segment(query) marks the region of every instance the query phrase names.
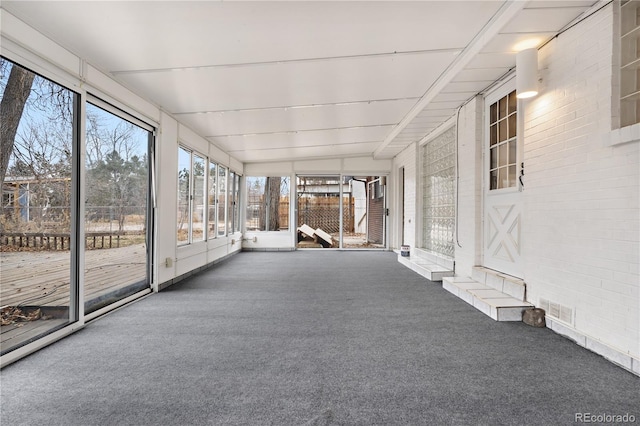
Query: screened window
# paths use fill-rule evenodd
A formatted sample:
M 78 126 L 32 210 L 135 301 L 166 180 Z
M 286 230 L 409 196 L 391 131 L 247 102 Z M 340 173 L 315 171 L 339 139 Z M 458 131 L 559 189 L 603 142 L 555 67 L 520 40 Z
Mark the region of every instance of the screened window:
M 246 230 L 251 231 L 277 231 L 289 229 L 290 177 L 246 177 L 247 200 L 246 215 Z
M 517 106 L 516 91 L 514 91 L 490 105 L 489 122 L 489 174 L 490 190 L 508 188 L 516 186 L 516 166 L 517 162 L 516 157 L 517 142 L 516 138 L 517 118 Z
M 620 42 L 620 126 L 624 127 L 640 122 L 640 1 L 636 0 L 629 0 L 627 1 L 621 1 L 619 14 Z

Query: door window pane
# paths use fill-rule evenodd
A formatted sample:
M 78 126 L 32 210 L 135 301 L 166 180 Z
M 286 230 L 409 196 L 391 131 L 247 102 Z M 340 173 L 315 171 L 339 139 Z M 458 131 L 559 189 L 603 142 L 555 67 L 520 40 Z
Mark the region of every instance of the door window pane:
M 489 158 L 488 164 L 489 170 L 489 189 L 492 190 L 512 187 L 516 186 L 515 174 L 517 173 L 517 105 L 515 94 L 515 90 L 489 107 L 489 136 L 488 140 Z
M 90 103 L 87 102 L 85 196 L 85 284 L 84 293 L 85 315 L 150 286 L 147 274 L 147 212 L 149 188 L 149 172 L 148 155 L 151 132 Z
M 339 175 L 334 176 L 297 176 L 297 205 L 298 215 L 297 220 L 298 230 L 297 235 L 299 248 L 334 248 L 339 247 L 340 225 L 340 186 L 342 181 Z

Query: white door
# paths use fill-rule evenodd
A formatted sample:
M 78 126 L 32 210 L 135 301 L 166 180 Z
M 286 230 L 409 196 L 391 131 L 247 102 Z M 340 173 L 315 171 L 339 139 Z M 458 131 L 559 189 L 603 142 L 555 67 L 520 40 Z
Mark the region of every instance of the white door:
M 516 94 L 512 84 L 508 83 L 486 99 L 485 132 L 484 150 L 485 154 L 484 169 L 485 179 L 484 202 L 484 245 L 483 250 L 484 266 L 517 277 L 523 277 L 522 252 L 522 183 L 519 178 L 521 172 L 520 163 L 521 140 Z

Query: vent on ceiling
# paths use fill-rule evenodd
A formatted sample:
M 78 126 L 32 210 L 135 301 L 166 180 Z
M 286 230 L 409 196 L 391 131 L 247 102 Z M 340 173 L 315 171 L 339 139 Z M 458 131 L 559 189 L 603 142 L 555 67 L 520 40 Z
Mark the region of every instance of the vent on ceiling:
M 573 325 L 574 321 L 573 313 L 573 309 L 569 307 L 560 304 L 543 298 L 539 298 L 539 307 L 545 310 L 546 315 L 557 319 L 563 322 L 568 324 Z

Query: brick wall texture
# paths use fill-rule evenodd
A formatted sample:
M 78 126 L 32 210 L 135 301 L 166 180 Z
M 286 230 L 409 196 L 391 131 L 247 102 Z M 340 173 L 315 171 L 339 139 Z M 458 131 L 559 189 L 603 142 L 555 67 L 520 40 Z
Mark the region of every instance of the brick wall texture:
M 613 41 L 613 15 L 611 5 L 553 40 L 539 51 L 540 95 L 525 104 L 525 144 L 524 239 L 525 277 L 529 301 L 538 304 L 540 297 L 573 309 L 573 328 L 635 358 L 640 357 L 640 309 L 639 244 L 640 144 L 636 142 L 613 146 L 607 143 L 612 130 L 612 55 L 616 45 Z

